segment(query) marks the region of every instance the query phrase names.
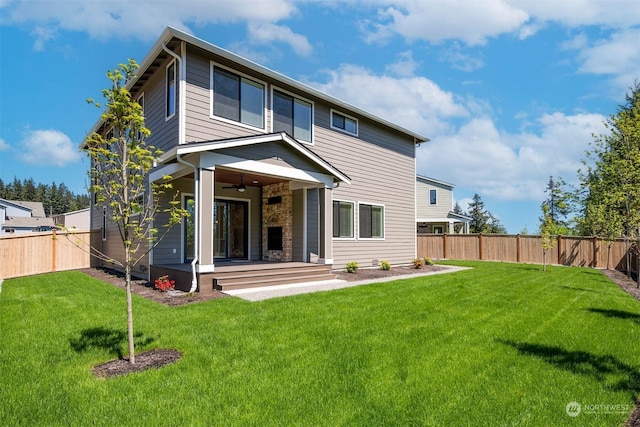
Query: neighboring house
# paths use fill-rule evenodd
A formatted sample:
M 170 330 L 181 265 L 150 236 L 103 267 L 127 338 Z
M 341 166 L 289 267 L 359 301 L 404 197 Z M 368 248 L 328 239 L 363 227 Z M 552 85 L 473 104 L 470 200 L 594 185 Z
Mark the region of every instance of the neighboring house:
M 90 208 L 87 208 L 79 210 L 70 212 L 56 215 L 53 215 L 53 219 L 56 225 L 62 228 L 68 229 L 83 230 L 89 230 L 91 227 Z
M 13 233 L 23 233 L 41 231 L 48 231 L 54 228 L 54 223 L 52 218 L 46 218 L 42 202 L 34 202 L 20 201 L 0 199 L 0 234 Z
M 171 175 L 183 206 L 193 213 L 192 218 L 173 228 L 136 271 L 150 279 L 163 272 L 176 276 L 179 271 L 192 268 L 200 289 L 208 289 L 214 274 L 231 261 L 321 264 L 340 268 L 350 261 L 357 261 L 362 266 L 376 266 L 382 259 L 394 264 L 408 264 L 415 256 L 415 146 L 429 139 L 177 29 L 167 28 L 140 65 L 137 76 L 127 87 L 143 107 L 147 126 L 152 133 L 147 142 L 164 151 L 149 179 L 158 180 L 165 174 Z M 122 248 L 118 233 L 100 210 L 92 209 L 92 228 L 103 228 L 103 251 L 112 257 L 121 257 Z M 104 134 L 109 131 L 100 120 L 92 130 Z M 153 223 L 158 229 L 166 219 L 161 213 Z
M 453 189 L 455 185 L 431 178 L 418 175 L 416 178 L 416 221 L 418 233 L 432 233 L 437 234 L 447 233 L 449 234 L 458 233 L 469 234 L 469 229 L 470 217 L 463 215 L 457 214 L 452 211 L 453 207 Z

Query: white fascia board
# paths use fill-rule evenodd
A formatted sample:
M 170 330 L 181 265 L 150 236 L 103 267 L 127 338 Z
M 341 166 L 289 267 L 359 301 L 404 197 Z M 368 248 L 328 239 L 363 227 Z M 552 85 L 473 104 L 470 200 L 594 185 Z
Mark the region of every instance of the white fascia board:
M 178 38 L 202 49 L 258 72 L 275 80 L 295 88 L 305 93 L 307 93 L 345 110 L 365 117 L 410 136 L 418 143 L 423 142 L 428 142 L 429 138 L 404 128 L 398 125 L 376 116 L 371 113 L 354 106 L 289 77 L 214 45 L 204 40 L 170 26 L 163 32 L 163 38 L 167 32 Z
M 170 164 L 164 165 L 153 171 L 149 174 L 149 178 L 150 182 L 160 181 L 164 175 L 170 175 L 174 179 L 179 178 L 186 175 L 192 171 L 186 166 L 182 164 L 176 163 L 172 163 Z
M 261 135 L 242 138 L 219 142 L 206 142 L 175 147 L 158 158 L 158 163 L 163 163 L 178 155 L 183 155 L 204 152 L 211 152 L 217 150 L 226 149 L 258 144 L 274 142 L 284 142 L 303 156 L 331 174 L 346 184 L 351 184 L 350 179 L 325 161 L 307 149 L 303 147 L 294 139 L 283 132 L 278 134 Z
M 252 160 L 248 160 L 241 158 L 213 152 L 204 152 L 200 157 L 200 167 L 206 169 L 214 169 L 218 166 L 244 171 L 252 172 L 296 181 L 302 181 L 317 184 L 322 184 L 331 187 L 333 183 L 333 176 L 292 168 Z
M 443 181 L 428 177 L 419 175 L 416 175 L 417 180 L 424 181 L 422 182 L 426 181 L 429 183 L 441 185 L 446 187 L 450 187 L 452 190 L 455 186 L 455 184 L 449 183 Z
M 453 220 L 451 219 L 453 218 L 418 218 L 417 217 L 416 222 L 424 222 L 428 223 L 441 222 L 447 223 Z

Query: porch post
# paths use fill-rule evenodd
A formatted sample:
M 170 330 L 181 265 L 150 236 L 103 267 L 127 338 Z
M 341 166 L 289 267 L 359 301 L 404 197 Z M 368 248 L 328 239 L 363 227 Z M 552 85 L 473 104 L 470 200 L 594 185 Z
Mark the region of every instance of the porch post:
M 319 189 L 320 220 L 319 223 L 319 253 L 318 264 L 333 264 L 333 249 L 332 245 L 333 241 L 333 233 L 332 229 L 333 225 L 333 219 L 332 188 L 324 187 Z
M 448 225 L 448 233 L 451 234 L 455 234 L 454 223 L 454 221 L 453 220 L 449 220 Z
M 213 230 L 214 214 L 213 207 L 214 205 L 215 171 L 208 169 L 202 169 L 200 175 L 200 187 L 196 190 L 200 192 L 200 199 L 199 216 L 200 221 L 199 248 L 199 272 L 210 272 L 214 271 L 213 254 Z

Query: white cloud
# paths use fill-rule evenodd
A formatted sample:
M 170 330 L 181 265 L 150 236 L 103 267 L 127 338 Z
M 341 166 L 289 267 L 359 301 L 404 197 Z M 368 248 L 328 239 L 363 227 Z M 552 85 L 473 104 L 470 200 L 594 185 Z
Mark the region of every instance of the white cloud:
M 618 88 L 625 89 L 633 83 L 634 79 L 640 77 L 640 46 L 639 42 L 640 38 L 640 28 L 636 28 L 613 33 L 607 40 L 599 40 L 589 46 L 582 46 L 578 55 L 578 59 L 580 63 L 579 72 L 600 75 L 611 75 Z
M 536 201 L 543 197 L 544 185 L 550 175 L 561 176 L 569 183 L 575 183 L 576 174 L 589 143 L 593 141 L 592 134 L 604 133 L 603 121 L 606 117 L 596 114 L 582 114 L 566 115 L 562 113 L 540 115 L 536 122 L 536 131 L 531 131 L 511 134 L 497 129 L 493 121 L 486 117 L 472 119 L 449 135 L 434 136 L 431 142 L 422 146 L 418 151 L 418 172 L 450 181 L 461 187 L 472 188 L 480 194 L 498 199 Z
M 19 0 L 3 4 L 3 24 L 12 23 L 17 24 L 32 23 L 41 28 L 36 35 L 36 47 L 42 46 L 57 29 L 61 30 L 85 32 L 92 38 L 105 39 L 116 37 L 125 39 L 131 37 L 146 41 L 154 40 L 168 24 L 188 31 L 188 22 L 198 26 L 209 24 L 234 22 L 245 20 L 249 22 L 275 22 L 288 17 L 296 10 L 292 0 L 273 0 L 261 2 L 253 0 L 211 0 L 207 1 L 187 0 L 179 2 L 164 0 L 148 0 L 126 1 L 122 0 L 102 1 L 69 0 L 61 1 L 37 1 Z
M 512 33 L 523 39 L 531 36 L 544 28 L 551 22 L 569 28 L 576 28 L 590 26 L 600 26 L 608 28 L 630 28 L 640 23 L 640 7 L 637 0 L 574 0 L 568 1 L 546 0 L 487 0 L 477 1 L 455 0 L 442 1 L 434 0 L 373 0 L 365 3 L 379 7 L 377 19 L 362 20 L 361 28 L 368 42 L 381 42 L 397 34 L 410 41 L 421 40 L 437 43 L 447 40 L 458 40 L 470 45 L 482 45 L 489 38 Z
M 484 61 L 482 58 L 463 53 L 462 48 L 459 43 L 455 42 L 453 44 L 440 52 L 440 60 L 451 63 L 452 67 L 466 72 L 472 72 L 484 66 Z
M 595 25 L 600 25 L 608 27 L 629 27 L 640 23 L 640 7 L 637 0 L 572 0 L 568 1 L 546 0 L 508 0 L 510 4 L 525 11 L 533 18 L 538 21 L 552 21 L 568 27 L 577 27 Z
M 419 65 L 420 64 L 413 59 L 413 55 L 411 51 L 406 51 L 398 54 L 398 58 L 396 62 L 389 65 L 386 68 L 387 71 L 398 76 L 408 77 L 409 76 L 413 76 L 415 72 Z
M 9 150 L 10 147 L 9 144 L 4 141 L 4 139 L 0 138 L 0 151 L 4 151 Z
M 450 39 L 462 40 L 471 45 L 484 44 L 488 37 L 496 36 L 502 33 L 515 31 L 528 20 L 528 14 L 522 10 L 513 7 L 503 0 L 467 1 L 468 0 L 428 1 L 399 0 L 393 2 L 381 1 L 382 9 L 379 13 L 379 23 L 372 23 L 366 36 L 369 41 L 383 40 L 395 32 L 409 40 L 427 40 L 435 43 Z
M 432 81 L 423 77 L 394 77 L 387 75 L 377 75 L 362 67 L 351 65 L 343 65 L 334 71 L 327 71 L 328 81 L 323 83 L 313 82 L 308 83 L 319 89 L 375 114 L 382 118 L 412 130 L 422 132 L 429 137 L 434 134 L 444 132 L 451 126 L 447 120 L 460 117 L 466 117 L 468 113 L 467 109 L 457 100 L 453 94 L 442 90 Z
M 267 45 L 274 42 L 282 42 L 288 44 L 299 56 L 309 56 L 312 52 L 312 47 L 306 37 L 295 33 L 289 28 L 285 26 L 277 25 L 270 23 L 249 23 L 248 30 L 250 40 L 254 43 Z
M 81 159 L 81 155 L 77 146 L 73 144 L 69 137 L 62 132 L 55 130 L 29 130 L 21 142 L 20 147 L 21 153 L 17 156 L 24 162 L 35 165 L 45 165 L 61 167 L 76 162 Z

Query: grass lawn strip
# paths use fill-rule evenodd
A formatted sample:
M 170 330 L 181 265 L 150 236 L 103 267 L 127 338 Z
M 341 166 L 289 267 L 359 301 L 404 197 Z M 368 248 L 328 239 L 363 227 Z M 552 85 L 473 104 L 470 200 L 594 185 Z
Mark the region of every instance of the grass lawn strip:
M 153 348 L 175 348 L 184 355 L 178 363 L 159 369 L 101 381 L 92 377 L 91 368 L 126 351 L 125 292 L 73 271 L 6 281 L 0 299 L 0 425 L 177 425 L 246 424 L 363 425 L 386 424 L 455 425 L 620 425 L 629 413 L 584 413 L 575 418 L 568 417 L 564 408 L 572 400 L 587 405 L 629 405 L 629 412 L 640 391 L 640 358 L 635 350 L 640 334 L 640 304 L 595 270 L 554 267 L 544 274 L 538 266 L 497 263 L 455 263 L 473 267 L 468 271 L 440 276 L 424 277 L 252 303 L 230 298 L 177 307 L 168 307 L 136 297 L 133 304 L 139 352 Z

